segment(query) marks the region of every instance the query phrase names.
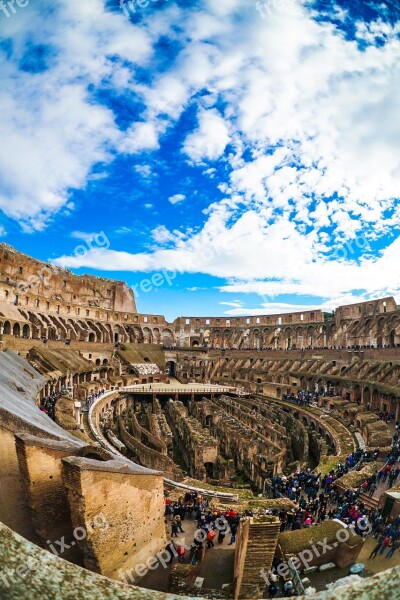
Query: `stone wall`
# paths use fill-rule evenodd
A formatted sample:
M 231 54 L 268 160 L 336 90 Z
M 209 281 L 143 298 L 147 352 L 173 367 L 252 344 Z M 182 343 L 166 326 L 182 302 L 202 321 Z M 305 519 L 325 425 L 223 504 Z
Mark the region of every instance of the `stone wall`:
M 396 346 L 400 344 L 400 317 L 395 299 L 391 297 L 339 307 L 330 315 L 318 309 L 308 311 L 271 315 L 228 317 L 179 317 L 169 324 L 163 315 L 137 314 L 133 292 L 126 283 L 87 275 L 77 276 L 68 271 L 24 255 L 6 244 L 0 244 L 0 333 L 17 338 L 76 341 L 95 343 L 133 342 L 162 344 L 167 347 L 202 348 L 291 350 L 338 348 Z
M 163 480 L 161 473 L 149 472 L 128 461 L 124 464 L 120 461 L 99 462 L 91 459 L 67 458 L 63 460 L 63 480 L 68 493 L 74 527 L 84 527 L 88 534 L 78 543 L 83 553 L 85 567 L 114 579 L 120 579 L 137 566 L 164 548 L 166 544 L 166 533 L 163 519 L 164 507 Z M 105 525 L 96 527 L 96 521 Z
M 216 439 L 210 435 L 209 431 L 201 426 L 198 420 L 188 415 L 188 411 L 180 401 L 175 401 L 169 400 L 166 406 L 166 414 L 169 425 L 174 434 L 174 438 L 187 466 L 190 476 L 196 479 L 203 480 L 207 477 L 206 463 L 212 464 L 217 462 L 218 458 L 218 443 Z

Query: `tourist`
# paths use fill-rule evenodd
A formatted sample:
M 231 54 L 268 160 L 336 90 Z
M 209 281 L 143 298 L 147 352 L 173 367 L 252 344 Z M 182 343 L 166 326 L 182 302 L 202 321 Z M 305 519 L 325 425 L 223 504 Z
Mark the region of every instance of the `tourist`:
M 287 580 L 284 584 L 283 589 L 284 595 L 285 597 L 289 597 L 295 595 L 295 592 L 293 583 L 291 580 Z
M 379 550 L 379 554 L 383 554 L 386 549 L 390 546 L 392 539 L 389 535 L 386 535 L 383 541 L 381 549 Z
M 231 545 L 235 543 L 236 539 L 237 528 L 237 524 L 234 522 L 232 522 L 231 526 L 230 524 L 231 539 L 228 545 Z
M 389 549 L 388 553 L 386 554 L 386 558 L 388 558 L 392 557 L 395 551 L 399 549 L 400 545 L 400 540 L 398 539 L 394 540 L 393 540 Z
M 183 545 L 178 545 L 176 549 L 176 550 L 178 557 L 178 562 L 180 563 L 184 563 L 185 561 L 185 553 L 186 551 Z
M 174 518 L 173 522 L 175 525 L 177 529 L 177 531 L 184 533 L 184 530 L 182 529 L 181 518 L 180 514 L 176 514 Z
M 215 532 L 213 529 L 209 529 L 207 533 L 207 548 L 209 548 L 214 547 L 214 543 L 213 541 L 215 536 Z
M 369 557 L 371 559 L 375 558 L 379 551 L 382 549 L 383 545 L 384 538 L 381 537 L 373 549 Z
M 270 599 L 275 597 L 280 590 L 278 584 L 275 582 L 271 582 L 268 588 L 269 597 Z
M 222 544 L 225 538 L 227 532 L 226 527 L 224 524 L 223 526 L 219 528 L 218 539 L 218 544 Z
M 174 520 L 171 525 L 171 537 L 178 537 L 178 527 Z

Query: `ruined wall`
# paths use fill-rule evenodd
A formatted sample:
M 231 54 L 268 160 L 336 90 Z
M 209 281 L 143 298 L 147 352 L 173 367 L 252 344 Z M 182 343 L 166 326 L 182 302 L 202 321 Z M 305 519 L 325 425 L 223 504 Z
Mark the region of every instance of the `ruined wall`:
M 181 402 L 169 400 L 166 406 L 166 414 L 169 425 L 174 435 L 175 440 L 189 470 L 190 476 L 203 481 L 207 477 L 206 463 L 216 463 L 218 459 L 218 442 L 210 433 L 207 429 L 203 428 L 197 419 L 189 416 L 187 410 Z
M 35 531 L 32 524 L 30 511 L 21 488 L 21 481 L 16 451 L 14 433 L 8 430 L 0 425 L 0 521 L 12 529 L 26 538 L 36 542 L 38 541 Z
M 72 443 L 42 440 L 25 434 L 21 434 L 16 437 L 16 444 L 21 480 L 25 496 L 29 505 L 33 525 L 43 547 L 49 548 L 48 541 L 54 545 L 63 538 L 71 541 L 73 528 L 67 494 L 62 481 L 62 468 L 61 459 L 77 453 L 80 448 Z M 63 552 L 63 558 L 82 565 L 83 556 L 78 546 L 74 545 Z
M 69 304 L 73 315 L 76 307 L 83 308 L 95 308 L 110 311 L 137 313 L 133 293 L 126 283 L 88 275 L 78 276 L 67 270 L 32 258 L 20 252 L 5 244 L 0 244 L 1 281 L 1 300 L 19 295 L 18 305 L 39 308 L 42 301 L 44 310 L 50 310 L 51 301 Z M 83 310 L 81 316 L 85 316 Z
M 164 508 L 163 479 L 161 473 L 148 472 L 131 463 L 122 464 L 118 461 L 98 462 L 90 459 L 68 458 L 63 460 L 63 480 L 68 493 L 74 527 L 84 527 L 87 532 L 86 537 L 78 543 L 83 552 L 85 567 L 114 579 L 118 579 L 165 547 L 166 535 L 163 518 Z M 106 526 L 96 527 L 96 520 L 100 514 Z
M 126 427 L 123 419 L 119 417 L 118 424 L 119 438 L 125 445 L 129 451 L 133 460 L 146 467 L 162 471 L 165 475 L 167 477 L 178 480 L 183 479 L 183 474 L 179 468 L 171 458 L 153 449 L 148 447 L 135 437 L 130 434 Z

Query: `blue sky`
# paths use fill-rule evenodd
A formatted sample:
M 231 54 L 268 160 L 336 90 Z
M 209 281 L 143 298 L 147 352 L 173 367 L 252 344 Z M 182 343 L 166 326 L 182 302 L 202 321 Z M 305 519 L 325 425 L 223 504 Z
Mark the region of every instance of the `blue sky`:
M 0 231 L 2 240 L 27 253 L 75 270 L 125 280 L 138 291 L 138 310 L 175 316 L 263 314 L 321 306 L 327 311 L 340 304 L 387 295 L 399 296 L 400 70 L 400 14 L 396 2 L 270 0 L 257 3 L 245 0 L 143 1 L 57 0 L 53 2 L 26 0 L 12 12 L 7 2 L 0 4 L 0 132 Z M 173 277 L 145 292 L 139 287 L 143 281 L 166 270 Z

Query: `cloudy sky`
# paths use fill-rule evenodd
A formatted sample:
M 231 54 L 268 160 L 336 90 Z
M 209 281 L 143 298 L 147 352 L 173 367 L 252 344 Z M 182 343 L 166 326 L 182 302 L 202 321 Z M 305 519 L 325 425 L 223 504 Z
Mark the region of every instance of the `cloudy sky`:
M 27 253 L 75 270 L 125 280 L 136 289 L 139 312 L 157 312 L 173 318 L 179 315 L 262 314 L 322 306 L 327 312 L 338 304 L 391 294 L 400 299 L 400 206 L 400 13 L 398 2 L 270 0 L 162 0 L 24 0 L 12 10 L 6 1 L 0 4 L 0 239 Z M 141 282 L 167 269 L 169 276 L 162 284 L 141 287 Z

